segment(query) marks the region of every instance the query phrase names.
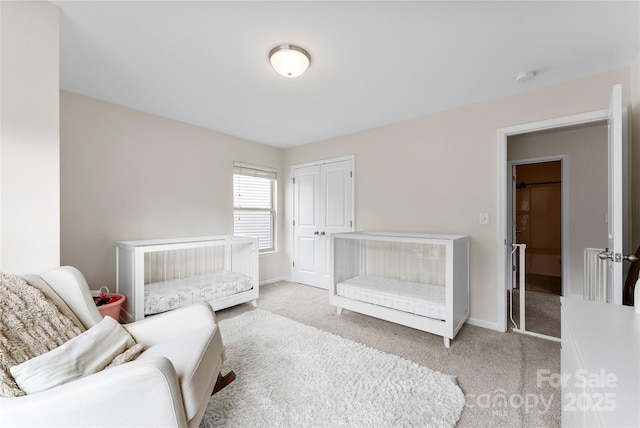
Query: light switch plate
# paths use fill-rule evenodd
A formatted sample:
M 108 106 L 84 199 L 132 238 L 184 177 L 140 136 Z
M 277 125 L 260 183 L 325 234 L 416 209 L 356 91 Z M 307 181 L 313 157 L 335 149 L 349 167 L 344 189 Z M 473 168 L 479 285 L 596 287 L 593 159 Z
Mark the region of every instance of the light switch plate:
M 484 212 L 480 212 L 479 215 L 479 224 L 482 225 L 488 225 L 489 223 L 489 213 Z

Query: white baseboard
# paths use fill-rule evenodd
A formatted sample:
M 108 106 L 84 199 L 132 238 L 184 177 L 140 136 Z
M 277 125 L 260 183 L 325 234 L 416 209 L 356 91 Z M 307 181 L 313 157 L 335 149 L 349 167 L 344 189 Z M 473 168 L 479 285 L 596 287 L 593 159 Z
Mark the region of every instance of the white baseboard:
M 503 330 L 498 328 L 498 327 L 497 323 L 490 322 L 470 317 L 469 317 L 466 322 L 468 324 L 475 326 L 493 330 L 501 332 L 503 332 Z
M 259 284 L 261 286 L 270 284 L 282 281 L 286 281 L 291 282 L 291 279 L 287 277 L 280 277 L 278 278 L 273 278 L 261 281 Z

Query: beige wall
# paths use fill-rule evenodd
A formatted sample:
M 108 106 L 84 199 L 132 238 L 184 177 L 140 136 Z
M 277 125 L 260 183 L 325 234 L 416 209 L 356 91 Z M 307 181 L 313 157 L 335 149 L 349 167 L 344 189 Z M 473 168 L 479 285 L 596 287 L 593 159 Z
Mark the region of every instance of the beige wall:
M 531 133 L 508 137 L 508 159 L 515 160 L 549 156 L 566 155 L 564 167 L 568 169 L 568 182 L 563 184 L 568 188 L 567 214 L 570 220 L 568 226 L 568 242 L 562 244 L 568 246 L 568 259 L 563 261 L 563 265 L 568 266 L 568 276 L 564 279 L 567 293 L 582 297 L 583 265 L 583 249 L 587 247 L 603 248 L 607 247 L 607 225 L 604 220 L 608 207 L 608 198 L 607 127 L 605 123 L 558 131 Z
M 115 271 L 114 243 L 119 240 L 232 233 L 231 165 L 234 160 L 274 167 L 279 170 L 279 247 L 283 253 L 261 257 L 261 280 L 290 277 L 292 244 L 291 165 L 346 155 L 355 155 L 356 193 L 355 225 L 357 230 L 419 231 L 434 233 L 461 233 L 471 236 L 471 316 L 477 324 L 497 329 L 498 307 L 497 156 L 497 129 L 504 127 L 602 109 L 608 106 L 611 87 L 618 82 L 623 84 L 623 102 L 630 102 L 631 67 L 554 86 L 341 137 L 285 150 L 277 149 L 66 92 L 61 93 L 61 186 L 62 219 L 61 263 L 77 265 L 87 276 L 92 286 L 113 286 Z M 484 227 L 478 223 L 478 212 L 490 213 L 490 224 Z
M 290 173 L 291 165 L 326 158 L 355 154 L 356 230 L 420 231 L 434 233 L 457 233 L 470 235 L 471 317 L 480 325 L 497 328 L 498 312 L 498 232 L 496 228 L 497 200 L 497 159 L 497 132 L 499 128 L 602 109 L 608 106 L 612 85 L 623 83 L 623 102 L 629 103 L 630 69 L 626 68 L 555 86 L 465 107 L 342 137 L 289 149 L 285 153 L 285 172 Z M 285 214 L 287 256 L 291 254 L 291 207 L 288 199 Z M 490 224 L 486 226 L 479 225 L 478 212 L 489 212 Z M 286 195 L 292 191 L 287 179 Z
M 48 2 L 21 2 L 1 1 L 0 6 L 0 188 L 0 269 L 5 272 L 16 273 L 38 273 L 59 265 L 60 249 L 59 118 L 59 9 Z
M 84 273 L 93 289 L 104 285 L 115 290 L 115 241 L 128 240 L 233 234 L 232 186 L 232 163 L 238 161 L 276 168 L 281 178 L 283 153 L 280 149 L 259 144 L 67 92 L 61 91 L 61 109 L 61 263 L 74 265 Z M 271 263 L 274 256 L 264 256 L 265 261 L 261 261 L 261 276 L 279 277 L 278 266 Z M 281 221 L 277 230 L 283 230 Z

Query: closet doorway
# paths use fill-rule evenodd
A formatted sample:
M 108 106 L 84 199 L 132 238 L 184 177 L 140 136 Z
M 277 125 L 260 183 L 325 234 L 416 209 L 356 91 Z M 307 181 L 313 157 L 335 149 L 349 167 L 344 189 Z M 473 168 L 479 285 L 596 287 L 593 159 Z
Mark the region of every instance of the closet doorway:
M 513 255 L 514 273 L 512 280 L 513 289 L 509 291 L 508 307 L 510 327 L 521 329 L 524 321 L 527 331 L 551 337 L 560 337 L 560 298 L 563 294 L 563 233 L 567 219 L 563 210 L 564 200 L 567 195 L 562 176 L 568 171 L 563 167 L 566 162 L 566 156 L 525 159 L 510 160 L 513 186 L 510 198 L 512 209 L 512 238 L 514 243 L 521 244 Z M 520 316 L 523 303 L 526 308 L 523 319 Z
M 516 244 L 526 244 L 526 253 L 525 290 L 562 296 L 562 160 L 526 163 L 513 163 L 515 190 L 515 209 L 514 216 L 515 220 L 514 231 Z
M 354 156 L 332 159 L 292 166 L 294 203 L 293 246 L 294 251 L 292 273 L 293 281 L 329 290 L 330 272 L 330 235 L 334 233 L 349 232 L 354 231 Z

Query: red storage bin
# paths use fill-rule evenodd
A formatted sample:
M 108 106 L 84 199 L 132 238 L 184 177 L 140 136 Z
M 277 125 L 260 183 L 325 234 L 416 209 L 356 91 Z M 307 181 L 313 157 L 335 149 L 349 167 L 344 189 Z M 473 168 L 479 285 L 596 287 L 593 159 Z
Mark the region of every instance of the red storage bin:
M 109 298 L 110 301 L 97 307 L 103 317 L 110 316 L 118 322 L 120 317 L 121 306 L 126 299 L 126 295 L 115 293 L 105 293 L 100 296 L 100 298 Z

